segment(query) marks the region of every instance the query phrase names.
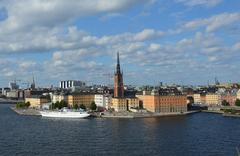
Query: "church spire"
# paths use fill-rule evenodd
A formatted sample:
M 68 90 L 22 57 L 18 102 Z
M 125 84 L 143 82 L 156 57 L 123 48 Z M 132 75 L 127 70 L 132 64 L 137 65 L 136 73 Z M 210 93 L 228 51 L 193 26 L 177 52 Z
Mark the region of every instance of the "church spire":
M 121 73 L 120 66 L 119 52 L 117 52 L 117 63 L 116 70 L 116 74 L 120 74 Z

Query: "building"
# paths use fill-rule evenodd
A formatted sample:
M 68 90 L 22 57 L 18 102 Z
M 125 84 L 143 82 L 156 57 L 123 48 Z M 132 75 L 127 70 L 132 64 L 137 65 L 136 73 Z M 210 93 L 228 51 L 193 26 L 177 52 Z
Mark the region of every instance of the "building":
M 117 53 L 117 61 L 116 70 L 114 76 L 114 98 L 112 99 L 112 103 L 111 108 L 112 108 L 117 112 L 123 111 L 127 111 L 128 109 L 127 100 L 128 99 L 124 98 L 124 90 L 123 77 L 123 73 L 121 72 L 120 65 L 119 53 Z
M 111 108 L 115 109 L 113 110 L 117 112 L 127 111 L 128 109 L 127 103 L 127 99 L 125 98 L 113 98 L 112 100 L 112 104 Z
M 237 97 L 236 95 L 226 94 L 225 95 L 221 95 L 221 105 L 224 100 L 228 102 L 230 106 L 235 106 L 235 104 Z
M 193 94 L 194 102 L 196 104 L 201 104 L 202 103 L 201 100 L 201 95 L 199 94 Z
M 47 103 L 51 102 L 50 101 L 47 97 L 41 96 L 33 96 L 35 97 L 25 98 L 25 102 L 30 102 L 30 107 L 33 108 L 41 108 L 41 105 Z
M 68 96 L 64 94 L 60 93 L 61 94 L 52 94 L 51 100 L 53 104 L 54 103 L 62 101 L 68 102 Z
M 212 105 L 221 105 L 221 96 L 218 94 L 206 94 L 206 104 L 211 106 Z
M 94 100 L 96 105 L 98 106 L 96 107 L 100 107 L 104 108 L 109 109 L 110 106 L 112 102 L 112 98 L 111 95 L 107 94 L 95 94 Z
M 151 112 L 158 113 L 178 113 L 187 112 L 187 96 L 185 95 L 160 95 L 153 90 L 151 94 L 146 95 L 138 95 L 139 100 L 143 102 L 143 107 L 147 110 Z
M 94 94 L 86 93 L 78 93 L 76 94 L 68 95 L 67 100 L 68 105 L 71 107 L 72 107 L 76 104 L 79 105 L 83 104 L 84 105 L 88 108 L 90 108 L 92 101 L 93 103 L 95 99 L 95 95 Z
M 61 89 L 73 89 L 85 87 L 85 83 L 82 81 L 70 80 L 66 80 L 68 81 L 60 81 L 59 86 Z
M 12 90 L 6 93 L 6 97 L 11 98 L 18 99 L 19 98 L 19 94 L 18 90 Z
M 124 96 L 124 90 L 123 77 L 123 73 L 121 71 L 120 66 L 119 53 L 117 53 L 117 64 L 115 73 L 114 78 L 114 98 L 123 98 Z
M 125 98 L 127 99 L 127 103 L 128 111 L 130 108 L 134 109 L 135 108 L 139 108 L 139 99 L 135 97 L 131 98 Z
M 17 85 L 16 81 L 12 82 L 9 82 L 9 88 L 12 90 L 18 90 L 19 89 L 19 85 Z
M 237 99 L 239 99 L 240 101 L 240 88 L 237 93 Z

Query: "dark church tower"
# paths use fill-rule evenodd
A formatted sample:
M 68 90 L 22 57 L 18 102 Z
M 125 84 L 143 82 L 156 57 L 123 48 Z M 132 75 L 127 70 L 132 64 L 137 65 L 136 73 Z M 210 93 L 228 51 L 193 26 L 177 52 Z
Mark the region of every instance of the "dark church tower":
M 123 74 L 120 69 L 120 66 L 119 53 L 117 53 L 117 64 L 115 73 L 114 78 L 114 97 L 119 98 L 125 97 L 124 96 L 124 91 L 123 78 Z

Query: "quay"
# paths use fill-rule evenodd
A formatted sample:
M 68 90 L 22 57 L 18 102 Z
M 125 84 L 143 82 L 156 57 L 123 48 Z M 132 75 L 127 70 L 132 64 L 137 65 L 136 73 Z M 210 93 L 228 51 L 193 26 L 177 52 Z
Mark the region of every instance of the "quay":
M 148 112 L 146 113 L 142 113 L 124 112 L 113 112 L 115 113 L 104 112 L 104 114 L 102 115 L 99 113 L 90 113 L 91 115 L 91 117 L 104 118 L 146 118 L 159 117 L 176 116 L 181 116 L 188 115 L 200 112 L 201 111 L 187 111 L 189 112 L 177 113 L 152 113 Z M 41 113 L 40 115 L 39 110 L 29 108 L 27 109 L 18 109 L 15 107 L 10 107 L 11 109 L 19 115 L 32 116 L 41 116 Z
M 15 107 L 10 107 L 13 111 L 19 115 L 32 116 L 41 116 L 41 115 L 38 110 L 29 108 L 27 109 L 18 109 Z

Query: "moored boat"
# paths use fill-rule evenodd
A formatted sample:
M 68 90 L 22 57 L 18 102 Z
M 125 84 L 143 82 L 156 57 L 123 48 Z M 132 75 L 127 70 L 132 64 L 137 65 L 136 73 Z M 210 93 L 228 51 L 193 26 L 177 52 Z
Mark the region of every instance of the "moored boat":
M 43 117 L 59 118 L 85 118 L 90 116 L 90 114 L 84 111 L 78 110 L 72 110 L 65 108 L 62 109 L 58 111 L 40 111 L 40 113 L 42 116 Z

